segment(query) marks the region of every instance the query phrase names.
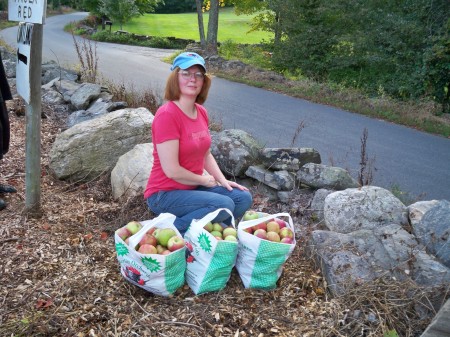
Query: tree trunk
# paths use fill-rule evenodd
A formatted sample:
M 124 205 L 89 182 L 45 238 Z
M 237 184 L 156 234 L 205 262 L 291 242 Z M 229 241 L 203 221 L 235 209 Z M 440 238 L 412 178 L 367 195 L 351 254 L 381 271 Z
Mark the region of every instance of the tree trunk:
M 203 18 L 202 5 L 202 0 L 196 0 L 197 13 L 198 19 L 198 24 L 200 40 L 201 48 L 204 49 L 205 49 L 206 45 L 205 33 L 204 28 Z
M 274 42 L 276 46 L 278 46 L 281 40 L 281 35 L 282 31 L 280 14 L 278 11 L 275 15 L 275 19 L 274 36 Z
M 210 2 L 209 19 L 207 37 L 207 48 L 206 48 L 208 55 L 217 55 L 217 41 L 218 29 L 219 7 L 219 0 L 211 0 Z

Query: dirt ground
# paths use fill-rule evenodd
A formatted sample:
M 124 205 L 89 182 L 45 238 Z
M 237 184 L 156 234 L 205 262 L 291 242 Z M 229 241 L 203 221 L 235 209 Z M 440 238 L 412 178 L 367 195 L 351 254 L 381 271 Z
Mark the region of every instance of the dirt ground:
M 47 117 L 42 119 L 41 134 L 42 153 L 41 160 L 41 213 L 38 217 L 24 213 L 25 197 L 25 116 L 17 111 L 10 111 L 11 137 L 10 150 L 1 162 L 0 182 L 16 186 L 18 193 L 0 195 L 9 205 L 0 214 L 0 336 L 235 336 L 397 336 L 391 329 L 396 328 L 399 336 L 414 336 L 424 330 L 428 321 L 421 321 L 409 312 L 412 302 L 406 299 L 405 310 L 399 310 L 399 297 L 395 298 L 397 307 L 384 301 L 382 306 L 376 307 L 363 301 L 354 301 L 354 294 L 344 298 L 331 298 L 320 270 L 305 253 L 305 240 L 308 230 L 309 215 L 306 210 L 307 204 L 283 205 L 268 202 L 255 190 L 254 209 L 271 213 L 289 210 L 297 226 L 301 225 L 303 230 L 297 234 L 297 247 L 286 263 L 276 289 L 272 291 L 245 289 L 235 269 L 225 289 L 219 292 L 196 296 L 186 284 L 170 297 L 159 297 L 130 284 L 121 276 L 114 246 L 114 231 L 129 220 L 146 220 L 153 217 L 140 197 L 124 202 L 112 201 L 108 175 L 84 184 L 71 184 L 55 179 L 48 168 L 48 153 L 56 136 L 61 130 L 61 121 L 50 107 L 42 107 Z

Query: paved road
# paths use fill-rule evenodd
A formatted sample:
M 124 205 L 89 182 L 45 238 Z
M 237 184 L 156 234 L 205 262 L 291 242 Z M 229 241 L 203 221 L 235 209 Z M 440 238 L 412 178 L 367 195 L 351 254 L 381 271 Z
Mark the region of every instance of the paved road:
M 321 155 L 323 164 L 339 166 L 348 169 L 357 178 L 361 139 L 364 128 L 368 130 L 367 150 L 369 158 L 374 158 L 375 171 L 373 184 L 389 189 L 393 186 L 406 193 L 408 197 L 422 200 L 441 199 L 450 200 L 450 139 L 432 135 L 382 121 L 369 118 L 325 105 L 321 105 L 232 82 L 215 77 L 206 105 L 212 118 L 222 122 L 224 128 L 237 128 L 249 132 L 264 145 L 270 147 L 291 147 L 297 126 L 302 122 L 306 125 L 295 140 L 294 146 L 316 148 Z M 105 78 L 120 83 L 124 83 L 138 89 L 151 89 L 162 92 L 169 70 L 169 65 L 161 60 L 173 51 L 110 44 L 106 43 L 97 43 L 99 69 Z M 62 27 L 68 22 L 80 20 L 87 13 L 75 13 L 69 15 L 49 17 L 44 27 L 43 60 L 56 60 L 64 67 L 79 63 L 71 35 L 62 31 Z M 16 28 L 10 28 L 0 32 L 0 37 L 11 45 L 16 46 Z

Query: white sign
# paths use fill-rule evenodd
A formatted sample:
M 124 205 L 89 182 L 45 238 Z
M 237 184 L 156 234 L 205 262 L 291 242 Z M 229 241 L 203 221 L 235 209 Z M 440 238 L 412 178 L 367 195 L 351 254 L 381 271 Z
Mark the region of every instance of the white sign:
M 45 22 L 46 6 L 46 0 L 8 0 L 8 21 L 15 21 L 31 23 L 42 24 Z
M 30 101 L 30 54 L 34 24 L 30 23 L 21 22 L 18 27 L 17 42 L 18 46 L 17 50 L 16 71 L 16 86 L 17 92 L 29 105 Z

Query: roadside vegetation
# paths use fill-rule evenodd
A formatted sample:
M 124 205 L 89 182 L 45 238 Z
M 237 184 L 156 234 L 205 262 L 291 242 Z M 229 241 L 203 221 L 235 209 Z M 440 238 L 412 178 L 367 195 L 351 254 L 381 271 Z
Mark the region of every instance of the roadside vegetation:
M 360 114 L 407 126 L 446 137 L 450 137 L 450 114 L 442 111 L 442 104 L 425 95 L 415 98 L 398 98 L 380 86 L 376 92 L 333 80 L 320 80 L 305 76 L 300 72 L 287 69 L 282 69 L 274 63 L 273 54 L 273 44 L 269 42 L 271 33 L 250 31 L 253 15 L 238 16 L 229 8 L 221 9 L 219 24 L 219 44 L 218 51 L 219 55 L 226 60 L 239 60 L 258 69 L 275 72 L 283 76 L 285 80 L 281 82 L 267 80 L 258 76 L 253 76 L 252 71 L 248 74 L 226 72 L 215 70 L 214 75 L 250 85 L 323 104 L 330 105 Z M 100 22 L 90 17 L 83 22 L 75 23 L 65 28 L 73 31 L 77 34 L 84 35 L 86 26 L 96 27 L 98 31 L 89 37 L 94 40 L 153 47 L 183 50 L 192 39 L 198 41 L 198 28 L 196 24 L 196 13 L 184 13 L 182 14 L 148 14 L 132 19 L 127 23 L 123 25 L 123 31 L 118 33 L 119 27 L 102 30 Z M 233 20 L 233 16 L 240 19 L 237 26 Z M 221 37 L 221 32 L 227 32 L 226 38 Z M 182 31 L 172 27 L 183 27 Z M 144 40 L 141 36 L 150 36 Z

